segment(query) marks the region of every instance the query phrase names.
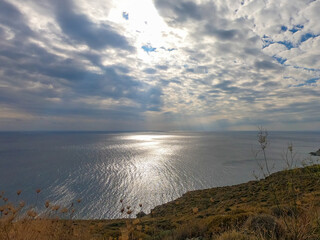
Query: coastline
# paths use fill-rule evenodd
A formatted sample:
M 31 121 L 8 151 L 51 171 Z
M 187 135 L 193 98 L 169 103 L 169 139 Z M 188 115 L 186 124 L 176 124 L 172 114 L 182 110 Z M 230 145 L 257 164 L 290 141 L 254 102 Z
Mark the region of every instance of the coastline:
M 35 219 L 31 221 L 37 226 L 45 224 L 57 229 L 64 234 L 69 233 L 67 239 L 185 239 L 189 238 L 206 239 L 254 239 L 255 234 L 261 234 L 262 230 L 274 234 L 273 238 L 267 237 L 258 239 L 282 239 L 279 234 L 286 237 L 293 234 L 290 228 L 294 229 L 292 221 L 289 229 L 285 228 L 284 220 L 289 221 L 297 220 L 297 227 L 303 227 L 298 220 L 306 217 L 311 217 L 312 213 L 320 212 L 320 164 L 305 167 L 280 171 L 272 174 L 263 179 L 235 185 L 191 191 L 172 201 L 155 207 L 150 214 L 140 218 L 128 218 L 108 220 L 75 220 Z M 254 220 L 258 218 L 259 229 L 252 227 Z M 239 237 L 236 238 L 222 238 L 227 235 Z M 316 215 L 317 219 L 310 219 L 313 223 L 320 218 Z M 273 226 L 271 230 L 267 228 L 271 225 Z M 318 224 L 316 230 L 320 229 Z M 19 221 L 14 224 L 19 225 Z M 59 239 L 60 237 L 51 239 Z
M 239 229 L 247 223 L 247 221 L 256 216 L 269 216 L 273 219 L 281 218 L 280 214 L 290 214 L 293 209 L 293 205 L 298 204 L 295 208 L 307 211 L 312 206 L 319 210 L 320 206 L 320 186 L 319 181 L 320 169 L 320 164 L 289 170 L 285 170 L 274 173 L 263 179 L 235 185 L 191 191 L 186 193 L 179 198 L 156 207 L 145 217 L 138 219 L 92 220 L 78 221 L 92 226 L 93 232 L 96 236 L 117 238 L 123 234 L 123 229 L 127 229 L 128 223 L 132 227 L 131 231 L 144 239 L 171 234 L 183 235 L 181 231 L 185 232 L 186 236 L 190 237 L 200 237 L 204 239 L 209 236 L 218 236 L 232 229 Z M 287 185 L 292 183 L 299 192 L 293 194 Z M 137 226 L 142 226 L 141 234 L 134 228 Z M 298 198 L 294 200 L 294 197 L 297 193 Z M 277 196 L 277 201 L 273 196 Z

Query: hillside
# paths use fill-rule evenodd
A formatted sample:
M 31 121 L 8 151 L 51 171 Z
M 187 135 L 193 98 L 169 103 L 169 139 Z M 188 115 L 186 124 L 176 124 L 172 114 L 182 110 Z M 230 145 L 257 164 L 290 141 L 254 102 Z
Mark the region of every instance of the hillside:
M 295 228 L 292 224 L 301 226 L 296 226 L 296 230 L 301 232 L 301 228 L 307 230 L 305 225 L 312 228 L 312 232 L 320 230 L 320 224 L 318 215 L 312 216 L 319 211 L 320 205 L 320 165 L 306 167 L 292 170 L 287 170 L 275 173 L 264 179 L 237 185 L 200 190 L 188 192 L 181 197 L 171 202 L 158 206 L 151 211 L 151 214 L 137 220 L 132 220 L 133 226 L 128 226 L 129 232 L 134 232 L 135 237 L 141 237 L 145 238 L 150 237 L 155 238 L 182 239 L 194 237 L 212 238 L 213 236 L 217 236 L 224 232 L 232 230 L 242 231 L 244 227 L 250 228 L 250 220 L 255 219 L 256 216 L 262 216 L 267 222 L 272 220 L 272 224 L 278 224 L 285 233 L 282 235 L 294 235 Z M 100 235 L 116 237 L 120 232 L 119 228 L 123 226 L 122 232 L 127 228 L 124 220 L 114 220 L 109 222 L 101 221 L 92 221 L 91 223 L 95 225 L 94 232 Z M 261 223 L 261 228 L 262 232 L 265 224 Z M 310 240 L 312 233 L 307 233 Z M 285 228 L 290 228 L 292 232 Z M 304 226 L 299 220 L 303 221 Z M 316 237 L 313 239 L 320 239 Z
M 320 165 L 315 165 L 307 167 L 283 171 L 272 174 L 264 179 L 236 185 L 188 192 L 181 197 L 171 202 L 158 206 L 152 210 L 150 214 L 138 219 L 94 220 L 48 220 L 35 218 L 11 223 L 6 222 L 4 217 L 1 218 L 0 239 L 19 239 L 17 238 L 8 238 L 24 230 L 33 237 L 28 238 L 26 233 L 23 239 L 34 239 L 36 233 L 37 239 L 152 239 L 184 239 L 188 238 L 211 239 L 320 239 L 320 219 L 318 214 L 320 209 Z

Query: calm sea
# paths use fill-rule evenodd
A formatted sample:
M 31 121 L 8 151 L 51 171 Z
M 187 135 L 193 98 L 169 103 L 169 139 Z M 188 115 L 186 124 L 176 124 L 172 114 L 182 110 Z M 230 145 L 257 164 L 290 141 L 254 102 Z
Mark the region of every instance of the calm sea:
M 112 218 L 122 217 L 120 199 L 124 199 L 125 205 L 129 205 L 138 212 L 140 202 L 143 206 L 141 210 L 148 212 L 155 206 L 172 200 L 191 190 L 236 184 L 255 179 L 253 172 L 259 173 L 259 160 L 254 157 L 258 149 L 257 132 L 181 133 L 165 132 L 129 133 L 75 132 L 42 133 L 0 133 L 0 191 L 6 191 L 6 194 L 14 203 L 22 199 L 33 205 L 36 201 L 39 208 L 48 198 L 52 203 L 68 206 L 77 199 L 82 199 L 81 203 L 76 205 L 76 217 L 89 219 Z M 308 158 L 308 153 L 317 150 L 320 146 L 320 133 L 284 132 L 269 132 L 269 140 L 270 144 L 267 149 L 267 154 L 274 171 L 282 169 L 285 164 L 282 157 L 289 143 L 293 144 L 297 160 L 302 160 Z M 35 190 L 42 189 L 37 201 Z M 16 191 L 20 189 L 24 192 L 17 198 Z

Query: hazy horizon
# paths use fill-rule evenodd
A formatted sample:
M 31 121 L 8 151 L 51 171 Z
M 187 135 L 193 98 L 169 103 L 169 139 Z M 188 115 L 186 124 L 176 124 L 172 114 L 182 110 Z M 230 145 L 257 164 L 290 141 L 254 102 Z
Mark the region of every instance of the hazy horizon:
M 60 133 L 58 132 L 65 133 L 118 133 L 213 133 L 234 132 L 240 132 L 257 133 L 258 135 L 259 129 L 255 130 L 214 130 L 208 131 L 202 130 L 204 131 L 194 130 L 171 130 L 167 131 L 161 130 L 87 130 L 83 129 L 85 130 L 6 130 L 0 130 L 0 133 L 54 133 Z M 297 133 L 320 133 L 320 130 L 274 130 L 268 131 L 270 130 L 262 128 L 264 129 L 263 130 L 268 132 L 269 133 L 279 133 L 283 132 L 284 133 L 288 132 Z

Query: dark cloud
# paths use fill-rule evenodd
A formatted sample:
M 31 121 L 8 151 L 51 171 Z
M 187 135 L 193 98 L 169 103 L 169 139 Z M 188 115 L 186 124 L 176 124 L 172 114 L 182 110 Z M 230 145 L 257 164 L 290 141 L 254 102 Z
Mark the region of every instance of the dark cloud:
M 262 84 L 263 88 L 264 87 L 270 88 L 271 86 L 271 88 L 276 87 L 282 86 L 280 84 L 280 83 L 273 81 L 269 81 Z
M 198 5 L 191 1 L 186 1 L 184 2 L 180 1 L 156 0 L 155 4 L 161 15 L 167 15 L 168 11 L 172 11 L 174 13 L 172 16 L 176 22 L 184 22 L 188 20 L 189 18 L 193 20 L 201 20 L 203 16 L 202 17 L 201 11 L 198 6 Z
M 208 67 L 204 66 L 197 66 L 193 68 L 186 67 L 185 70 L 188 73 L 203 74 L 208 74 Z
M 0 3 L 0 23 L 8 26 L 17 33 L 25 34 L 30 35 L 32 32 L 29 27 L 25 24 L 26 20 L 21 13 L 15 6 L 10 3 L 3 0 L 1 0 Z
M 238 99 L 247 103 L 254 103 L 256 99 L 256 96 L 242 96 Z
M 0 19 L 3 24 L 9 25 L 9 23 L 12 24 L 12 22 L 16 22 L 21 20 L 22 18 L 22 16 L 19 10 L 15 9 L 17 8 L 13 5 L 3 0 L 1 1 L 0 2 Z
M 234 83 L 230 81 L 221 81 L 223 82 L 213 85 L 213 88 L 216 88 L 227 92 L 231 92 L 232 93 L 241 91 L 241 89 L 237 87 L 231 85 Z
M 168 86 L 168 85 L 173 83 L 179 85 L 183 84 L 181 83 L 182 82 L 176 79 L 171 79 L 167 80 L 163 79 L 162 78 L 161 83 L 163 86 Z
M 131 70 L 127 65 L 111 65 L 107 67 L 102 65 L 100 55 L 90 52 L 69 53 L 69 58 L 64 58 L 49 52 L 46 48 L 42 47 L 23 38 L 15 38 L 13 39 L 0 42 L 0 69 L 2 73 L 1 79 L 2 83 L 6 83 L 7 87 L 0 87 L 0 101 L 2 106 L 6 106 L 26 113 L 30 113 L 38 116 L 65 116 L 82 115 L 83 117 L 102 118 L 115 118 L 128 119 L 130 115 L 133 118 L 139 119 L 144 111 L 160 111 L 162 104 L 162 89 L 144 83 L 129 75 Z M 87 97 L 101 100 L 110 99 L 121 101 L 127 99 L 135 104 L 132 106 L 118 106 L 112 110 L 101 108 L 86 102 Z M 87 60 L 102 69 L 99 73 L 91 71 L 83 60 Z M 10 44 L 16 41 L 19 43 Z
M 152 86 L 142 83 L 135 79 L 124 74 L 118 74 L 114 68 L 105 68 L 103 74 L 95 74 L 85 70 L 77 68 L 77 64 L 71 61 L 67 64 L 60 64 L 59 71 L 55 71 L 55 65 L 50 68 L 38 65 L 36 68 L 38 77 L 34 78 L 35 69 L 29 69 L 27 68 L 21 69 L 25 74 L 20 74 L 14 71 L 6 71 L 5 79 L 15 78 L 16 84 L 15 88 L 4 88 L 0 89 L 0 100 L 2 104 L 5 104 L 24 111 L 39 114 L 48 114 L 48 112 L 54 113 L 58 116 L 63 115 L 81 114 L 85 115 L 89 111 L 85 109 L 93 106 L 84 102 L 82 105 L 72 103 L 90 97 L 105 99 L 113 99 L 118 100 L 125 99 L 129 99 L 138 104 L 136 107 L 128 107 L 125 109 L 130 116 L 130 111 L 139 114 L 145 111 L 159 111 L 162 106 L 162 92 L 161 88 Z M 35 88 L 25 88 L 26 84 L 30 84 L 32 81 L 38 86 L 42 81 L 43 87 Z M 51 102 L 49 98 L 57 98 L 61 100 L 57 103 Z M 44 75 L 52 79 L 48 82 L 43 80 Z M 50 83 L 54 87 L 47 88 Z M 95 112 L 102 112 L 101 108 Z M 94 108 L 89 112 L 94 113 Z M 106 109 L 106 113 L 110 113 L 110 111 Z M 65 113 L 70 110 L 69 114 Z
M 15 33 L 19 33 L 19 36 L 16 35 L 11 39 L 0 42 L 0 68 L 3 72 L 1 80 L 9 86 L 5 88 L 1 88 L 1 103 L 7 105 L 12 105 L 16 108 L 22 109 L 27 112 L 37 107 L 40 109 L 45 107 L 49 109 L 58 103 L 51 102 L 46 98 L 57 98 L 61 100 L 66 107 L 71 105 L 70 99 L 76 100 L 85 97 L 101 97 L 113 99 L 129 99 L 139 104 L 140 108 L 139 112 L 148 111 L 149 108 L 156 109 L 160 109 L 162 104 L 161 99 L 162 90 L 145 84 L 127 74 L 131 73 L 129 67 L 120 65 L 104 67 L 101 62 L 101 55 L 90 52 L 69 53 L 69 58 L 64 58 L 48 51 L 47 49 L 29 41 L 28 37 L 31 33 L 35 36 L 27 25 L 23 16 L 17 8 L 4 1 L 0 1 L 0 17 L 1 23 L 9 26 Z M 66 31 L 72 36 L 78 37 L 78 40 L 85 41 L 88 45 L 95 44 L 99 47 L 106 46 L 126 49 L 131 50 L 131 48 L 123 37 L 107 26 L 97 26 L 90 22 L 86 16 L 76 13 L 71 10 L 71 5 L 66 2 L 57 2 L 63 5 L 57 5 L 57 14 L 62 27 Z M 87 60 L 95 66 L 101 67 L 101 72 L 97 73 L 88 69 L 86 65 L 82 60 Z M 15 88 L 11 88 L 12 84 Z
M 245 49 L 244 47 L 244 52 L 247 54 L 255 56 L 259 55 L 261 52 L 261 50 L 257 48 L 246 47 Z
M 101 119 L 106 120 L 118 119 L 125 120 L 132 120 L 137 121 L 143 118 L 141 114 L 141 108 L 139 107 L 118 106 L 105 108 L 97 108 L 97 107 L 87 103 L 85 101 L 77 102 L 77 98 L 73 95 L 69 97 L 67 96 L 60 96 L 62 101 L 56 102 L 50 101 L 50 97 L 59 97 L 55 90 L 40 89 L 37 91 L 33 91 L 29 89 L 25 90 L 4 89 L 0 88 L 0 102 L 13 109 L 15 109 L 25 113 L 31 114 L 36 117 L 63 117 L 80 118 L 91 118 L 97 120 Z M 148 108 L 156 107 L 156 104 L 146 104 L 144 111 L 148 111 Z M 99 100 L 105 100 L 102 96 Z
M 207 98 L 207 96 L 203 95 L 199 95 L 197 98 L 200 100 L 206 100 Z
M 146 110 L 151 111 L 161 111 L 162 104 L 162 100 L 161 95 L 162 95 L 162 91 L 160 87 L 155 87 L 148 89 L 144 94 L 140 100 L 146 104 Z
M 129 66 L 121 65 L 113 65 L 112 67 L 117 71 L 118 71 L 123 74 L 128 74 L 132 71 L 131 70 Z
M 181 2 L 181 3 L 176 5 L 173 7 L 173 11 L 179 16 L 178 21 L 182 21 L 182 22 L 186 21 L 187 18 L 190 18 L 194 20 L 201 20 L 203 16 L 199 10 L 198 6 L 193 2 L 189 1 L 185 1 L 187 2 Z
M 270 61 L 264 60 L 260 61 L 259 60 L 255 61 L 254 65 L 256 69 L 261 70 L 279 70 L 281 69 L 279 65 L 275 64 Z
M 240 32 L 238 30 L 234 29 L 227 30 L 225 29 L 219 29 L 215 26 L 210 24 L 207 24 L 205 27 L 206 33 L 210 35 L 214 36 L 218 39 L 221 40 L 233 40 L 242 38 L 242 36 Z
M 156 69 L 152 68 L 147 68 L 142 71 L 148 74 L 154 74 L 158 71 Z
M 125 37 L 120 34 L 113 28 L 111 26 L 104 23 L 100 24 L 93 23 L 86 15 L 79 13 L 75 12 L 75 8 L 70 0 L 66 1 L 62 1 L 58 0 L 60 1 L 55 1 L 56 13 L 56 19 L 64 33 L 68 35 L 72 39 L 76 42 L 80 43 L 84 43 L 94 49 L 101 49 L 109 47 L 122 49 L 130 51 L 134 51 L 134 49 L 129 43 Z
M 89 73 L 85 71 L 83 67 L 75 60 L 70 58 L 64 59 L 48 52 L 43 48 L 35 44 L 26 42 L 17 47 L 8 48 L 4 52 L 0 46 L 1 50 L 0 53 L 5 64 L 7 68 L 13 71 L 24 71 L 28 74 L 41 74 L 49 77 L 66 79 L 76 81 L 85 78 Z M 3 57 L 11 59 L 13 61 L 6 61 Z
M 169 67 L 166 65 L 156 65 L 155 67 L 160 70 L 168 70 Z
M 203 4 L 198 4 L 193 1 L 186 1 L 180 0 L 176 1 L 164 0 L 154 0 L 155 5 L 159 13 L 170 25 L 183 24 L 189 21 L 201 21 L 209 17 L 210 15 L 210 19 L 215 13 L 215 5 L 211 2 Z
M 320 107 L 319 101 L 314 101 L 306 102 L 302 103 L 302 102 L 295 101 L 291 103 L 290 104 L 279 107 L 274 105 L 266 105 L 266 106 L 268 110 L 266 114 L 278 114 L 283 117 L 279 117 L 280 122 L 281 121 L 292 122 L 296 122 L 312 120 L 316 120 L 318 118 L 318 114 L 312 109 L 316 109 Z M 293 119 L 288 118 L 289 113 L 291 115 L 296 114 L 300 116 L 304 116 L 304 118 L 297 118 L 299 119 L 291 118 Z
M 186 72 L 191 73 L 195 73 L 195 69 L 193 68 L 186 68 L 186 70 L 185 68 Z
M 258 81 L 253 81 L 255 80 L 251 81 L 250 81 L 242 83 L 241 86 L 247 88 L 248 87 L 252 88 L 258 85 Z
M 207 74 L 208 72 L 208 67 L 204 66 L 198 66 L 196 70 L 199 74 Z

